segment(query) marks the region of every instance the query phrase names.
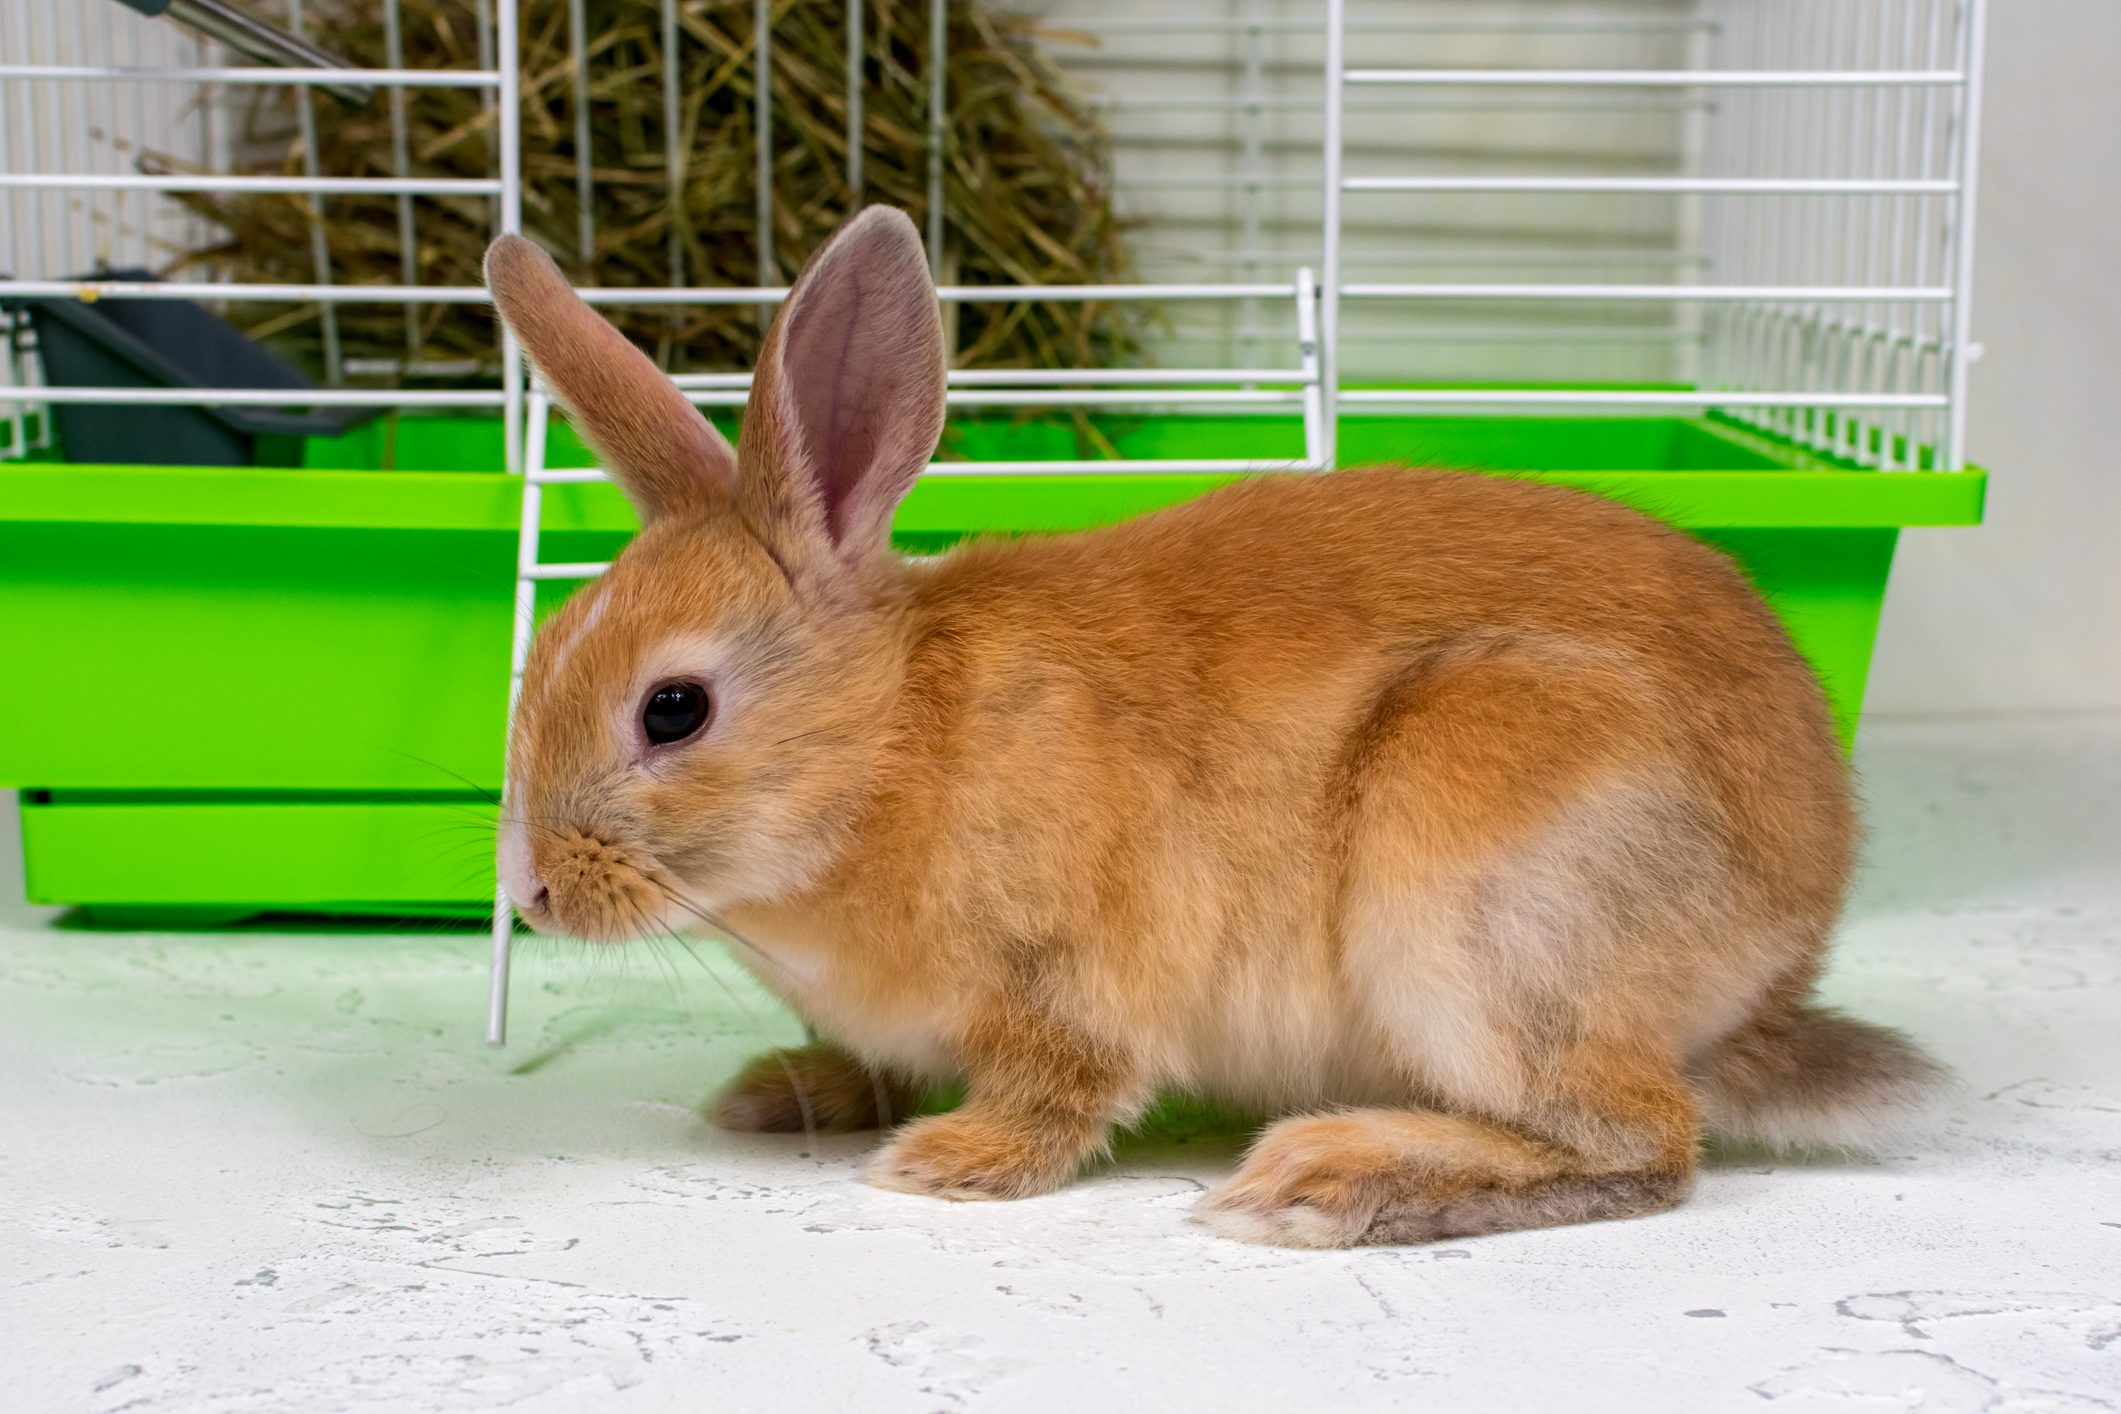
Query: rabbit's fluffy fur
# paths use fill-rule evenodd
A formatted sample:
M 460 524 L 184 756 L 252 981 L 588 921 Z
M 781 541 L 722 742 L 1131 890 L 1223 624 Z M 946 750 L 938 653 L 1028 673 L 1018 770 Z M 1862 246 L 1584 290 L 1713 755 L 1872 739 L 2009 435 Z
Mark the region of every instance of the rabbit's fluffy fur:
M 1223 1233 L 1300 1246 L 1404 1242 L 1652 1212 L 1687 1195 L 1703 1125 L 1782 1143 L 1851 1141 L 1917 1102 L 1935 1067 L 1895 1034 L 1818 1009 L 1809 997 L 1849 874 L 1854 827 L 1847 773 L 1820 689 L 1767 607 L 1720 554 L 1614 503 L 1532 482 L 1392 469 L 1254 478 L 1128 523 L 1070 536 L 970 543 L 929 561 L 889 553 L 890 514 L 934 449 L 944 405 L 942 333 L 918 238 L 903 214 L 872 207 L 810 263 L 767 342 L 736 451 L 524 241 L 504 237 L 487 262 L 496 302 L 646 524 L 604 579 L 578 593 L 539 633 L 517 717 L 502 870 L 531 924 L 608 942 L 711 922 L 747 943 L 743 960 L 828 1040 L 754 1062 L 714 1104 L 719 1123 L 748 1130 L 882 1125 L 923 1084 L 963 1081 L 963 1106 L 899 1127 L 868 1169 L 880 1185 L 952 1198 L 1014 1198 L 1063 1186 L 1162 1090 L 1186 1090 L 1279 1117 L 1200 1210 Z M 714 715 L 695 738 L 651 747 L 639 727 L 644 695 L 673 680 L 705 685 Z

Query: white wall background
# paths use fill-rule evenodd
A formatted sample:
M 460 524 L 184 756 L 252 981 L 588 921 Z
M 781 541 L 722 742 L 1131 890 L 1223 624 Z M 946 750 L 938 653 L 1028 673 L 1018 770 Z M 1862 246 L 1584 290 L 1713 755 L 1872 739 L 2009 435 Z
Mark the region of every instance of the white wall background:
M 1992 471 L 1988 523 L 1975 530 L 1910 531 L 1902 538 L 1869 696 L 1873 711 L 1923 713 L 2121 708 L 2121 81 L 2121 4 L 2113 0 L 1993 0 L 1974 323 L 1987 354 L 1974 372 L 1969 450 Z

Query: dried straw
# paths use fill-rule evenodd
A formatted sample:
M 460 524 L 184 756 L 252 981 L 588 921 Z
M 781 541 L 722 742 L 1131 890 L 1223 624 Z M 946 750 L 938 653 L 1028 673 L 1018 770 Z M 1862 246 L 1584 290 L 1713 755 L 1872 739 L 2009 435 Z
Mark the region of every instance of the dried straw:
M 655 0 L 586 0 L 594 250 L 579 250 L 574 60 L 564 0 L 523 0 L 521 17 L 524 225 L 582 282 L 614 287 L 782 284 L 856 203 L 847 181 L 846 6 L 833 0 L 776 0 L 772 16 L 773 261 L 762 271 L 757 240 L 752 0 L 680 0 L 678 182 L 668 179 L 661 8 Z M 990 13 L 974 0 L 949 0 L 943 197 L 945 281 L 966 284 L 1093 283 L 1125 278 L 1130 265 L 1112 202 L 1108 148 L 1094 112 L 1066 87 L 1030 21 Z M 494 221 L 490 199 L 217 194 L 189 198 L 226 236 L 181 258 L 175 269 L 246 281 L 311 282 L 311 227 L 321 213 L 336 283 L 475 284 Z M 901 205 L 925 228 L 928 191 L 928 7 L 917 0 L 868 0 L 864 29 L 863 199 Z M 1126 305 L 1014 301 L 954 310 L 959 366 L 1093 366 L 1134 361 L 1138 310 Z M 334 311 L 345 359 L 490 368 L 495 351 L 492 317 L 477 307 L 353 304 Z M 497 115 L 490 91 L 414 88 L 401 99 L 412 176 L 481 177 L 493 173 Z M 761 335 L 755 308 L 620 307 L 605 311 L 672 369 L 748 368 Z M 392 96 L 382 93 L 356 113 L 314 96 L 321 171 L 347 176 L 393 176 Z M 478 0 L 400 0 L 405 67 L 478 67 Z M 310 0 L 304 9 L 313 42 L 362 66 L 389 66 L 377 0 Z M 245 172 L 300 174 L 303 160 L 293 93 L 268 88 L 253 99 L 244 136 Z M 238 304 L 231 317 L 316 367 L 322 365 L 322 310 Z M 417 226 L 413 251 L 401 241 L 401 205 L 410 201 Z

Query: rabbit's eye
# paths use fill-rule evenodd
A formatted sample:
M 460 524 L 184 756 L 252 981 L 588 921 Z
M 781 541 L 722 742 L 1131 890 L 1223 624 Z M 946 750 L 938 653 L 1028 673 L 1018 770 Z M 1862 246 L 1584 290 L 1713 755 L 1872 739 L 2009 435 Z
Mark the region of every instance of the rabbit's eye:
M 694 682 L 677 682 L 658 687 L 649 696 L 642 711 L 642 727 L 650 743 L 660 746 L 674 743 L 692 736 L 704 726 L 710 714 L 710 700 L 705 688 Z

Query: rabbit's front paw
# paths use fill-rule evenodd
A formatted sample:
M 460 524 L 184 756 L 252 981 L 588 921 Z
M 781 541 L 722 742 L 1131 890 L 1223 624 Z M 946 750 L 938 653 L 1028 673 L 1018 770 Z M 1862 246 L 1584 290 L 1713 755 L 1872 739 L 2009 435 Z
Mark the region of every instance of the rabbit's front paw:
M 958 1200 L 1015 1199 L 1047 1192 L 1064 1185 L 1075 1172 L 1077 1159 L 1068 1146 L 1041 1132 L 1036 1122 L 1005 1122 L 960 1111 L 923 1119 L 903 1129 L 866 1167 L 865 1178 L 881 1188 Z

